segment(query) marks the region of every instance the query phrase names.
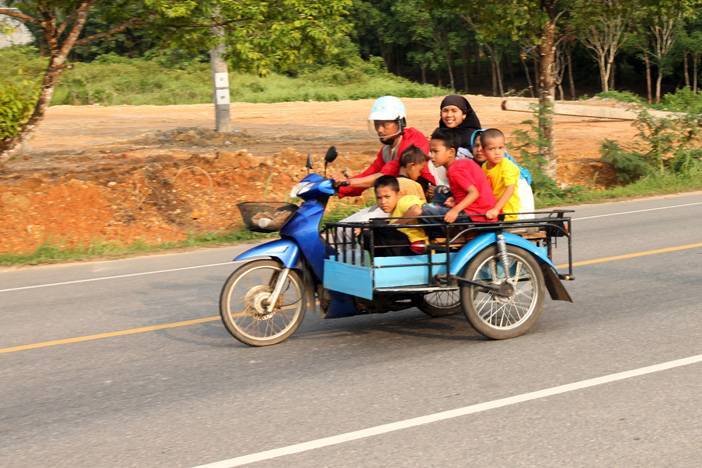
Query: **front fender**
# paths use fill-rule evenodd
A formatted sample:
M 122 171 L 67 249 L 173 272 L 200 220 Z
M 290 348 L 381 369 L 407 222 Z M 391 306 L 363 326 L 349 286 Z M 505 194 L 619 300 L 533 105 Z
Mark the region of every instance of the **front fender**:
M 277 259 L 287 268 L 296 268 L 300 257 L 300 250 L 297 244 L 293 241 L 289 239 L 279 239 L 258 245 L 240 254 L 233 261 L 242 261 L 257 258 L 273 258 Z

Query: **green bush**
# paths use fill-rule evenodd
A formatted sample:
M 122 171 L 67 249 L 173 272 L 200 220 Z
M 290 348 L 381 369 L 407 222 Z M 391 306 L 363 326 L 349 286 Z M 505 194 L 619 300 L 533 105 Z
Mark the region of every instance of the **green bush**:
M 610 99 L 625 103 L 644 104 L 644 100 L 638 95 L 634 93 L 627 91 L 619 91 L 613 90 L 611 91 L 601 92 L 595 95 L 596 97 L 604 99 Z
M 695 114 L 702 114 L 702 93 L 695 93 L 688 87 L 680 88 L 674 93 L 669 93 L 664 95 L 660 104 L 654 106 L 654 107 L 665 110 L 690 113 Z
M 27 121 L 31 114 L 37 99 L 39 90 L 37 86 L 31 81 L 21 81 L 15 84 L 11 84 L 0 82 L 0 141 L 5 141 L 15 137 L 18 133 L 22 125 Z
M 698 148 L 693 149 L 687 149 L 679 150 L 671 161 L 670 164 L 671 169 L 677 174 L 685 176 L 702 176 L 702 149 Z
M 618 180 L 622 183 L 629 184 L 643 177 L 652 172 L 652 167 L 642 154 L 634 151 L 624 151 L 616 141 L 605 139 L 602 143 L 600 148 L 601 160 L 613 166 Z

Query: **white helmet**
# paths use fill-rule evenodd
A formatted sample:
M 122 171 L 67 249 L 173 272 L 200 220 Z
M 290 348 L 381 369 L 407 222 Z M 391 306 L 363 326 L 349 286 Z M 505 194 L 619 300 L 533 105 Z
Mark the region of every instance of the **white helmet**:
M 371 109 L 368 120 L 384 120 L 386 121 L 404 119 L 406 118 L 406 113 L 405 106 L 399 98 L 392 96 L 382 96 L 375 101 Z

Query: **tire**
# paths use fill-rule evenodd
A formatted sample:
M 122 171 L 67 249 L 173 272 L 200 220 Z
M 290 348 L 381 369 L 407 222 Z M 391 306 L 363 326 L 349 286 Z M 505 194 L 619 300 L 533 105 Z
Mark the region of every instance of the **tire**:
M 279 303 L 272 312 L 268 314 L 265 300 L 272 292 L 279 274 L 283 269 L 282 264 L 272 260 L 256 260 L 244 264 L 232 273 L 225 283 L 220 295 L 220 314 L 224 325 L 231 335 L 242 343 L 257 347 L 277 344 L 285 340 L 295 332 L 303 321 L 305 310 L 304 284 L 300 275 L 296 270 L 291 269 L 286 282 L 279 296 Z
M 424 294 L 419 300 L 418 308 L 423 312 L 428 315 L 435 318 L 443 317 L 457 314 L 461 312 L 462 308 L 460 300 L 460 295 L 459 291 L 442 291 L 438 292 Z
M 507 245 L 509 268 L 510 284 L 515 285 L 514 276 L 519 275 L 520 280 L 516 282 L 516 290 L 508 297 L 502 297 L 477 286 L 465 284 L 461 288 L 461 301 L 463 310 L 472 327 L 481 334 L 492 339 L 509 339 L 525 334 L 537 321 L 542 313 L 545 291 L 543 274 L 537 261 L 532 254 L 518 247 Z M 488 281 L 492 283 L 505 283 L 504 269 L 501 265 L 496 246 L 490 246 L 474 257 L 464 272 L 464 278 L 476 281 Z

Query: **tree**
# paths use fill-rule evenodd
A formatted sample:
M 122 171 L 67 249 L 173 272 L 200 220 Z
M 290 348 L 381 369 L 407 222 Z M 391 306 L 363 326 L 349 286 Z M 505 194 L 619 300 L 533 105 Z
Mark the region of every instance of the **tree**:
M 656 65 L 655 102 L 660 102 L 661 96 L 661 86 L 663 78 L 669 67 L 669 57 L 678 34 L 683 20 L 694 16 L 698 8 L 702 7 L 702 1 L 698 0 L 647 0 L 643 2 L 643 7 L 639 9 L 639 17 L 637 22 L 644 31 L 648 46 L 644 51 L 644 60 L 650 60 Z
M 172 45 L 185 49 L 201 52 L 211 49 L 219 39 L 211 33 L 213 27 L 220 27 L 224 30 L 228 59 L 236 62 L 237 69 L 252 70 L 264 75 L 273 69 L 284 72 L 294 72 L 304 66 L 316 63 L 320 57 L 335 55 L 350 26 L 343 20 L 352 0 L 278 0 L 267 2 L 255 0 L 209 0 L 195 2 L 191 0 L 121 0 L 108 2 L 104 0 L 26 0 L 9 2 L 9 8 L 0 8 L 0 14 L 12 17 L 39 30 L 49 52 L 49 61 L 41 83 L 41 91 L 31 116 L 14 138 L 4 139 L 0 145 L 0 153 L 4 158 L 28 136 L 42 119 L 49 104 L 55 87 L 65 67 L 69 54 L 75 46 L 88 44 L 111 36 L 132 27 L 141 26 L 148 22 L 150 29 L 167 31 L 161 36 Z M 110 28 L 86 36 L 82 34 L 89 16 L 97 10 L 107 15 Z
M 695 93 L 698 91 L 699 66 L 702 55 L 702 14 L 698 13 L 697 17 L 691 19 L 682 33 L 679 41 L 682 51 L 684 59 L 685 84 Z M 691 59 L 692 63 L 692 73 L 690 74 L 688 68 L 688 55 Z
M 40 31 L 49 53 L 48 63 L 43 76 L 37 101 L 29 118 L 20 128 L 16 136 L 7 138 L 0 142 L 0 160 L 6 159 L 11 151 L 19 145 L 34 129 L 43 117 L 52 97 L 56 85 L 65 67 L 68 56 L 74 46 L 87 44 L 122 31 L 143 21 L 145 15 L 123 17 L 120 21 L 116 21 L 110 29 L 87 36 L 80 37 L 89 15 L 96 2 L 95 0 L 67 1 L 38 1 L 6 2 L 10 7 L 0 9 L 0 15 L 6 15 Z M 124 10 L 130 12 L 128 8 Z
M 631 19 L 631 13 L 635 7 L 633 0 L 577 0 L 575 6 L 574 13 L 580 40 L 585 47 L 589 50 L 597 62 L 601 86 L 601 90 L 605 92 L 609 90 L 609 83 L 616 57 L 625 39 L 625 35 Z

